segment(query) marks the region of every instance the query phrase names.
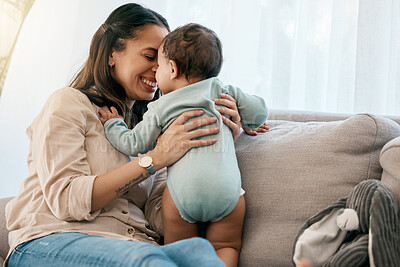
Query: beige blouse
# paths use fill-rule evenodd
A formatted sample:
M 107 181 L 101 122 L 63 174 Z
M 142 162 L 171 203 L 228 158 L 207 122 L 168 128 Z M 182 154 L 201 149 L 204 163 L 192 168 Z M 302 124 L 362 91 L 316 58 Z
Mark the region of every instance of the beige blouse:
M 106 173 L 128 162 L 129 158 L 112 147 L 105 136 L 103 127 L 97 115 L 99 108 L 90 102 L 84 94 L 73 88 L 64 88 L 56 91 L 49 98 L 41 111 L 26 131 L 30 141 L 28 160 L 29 175 L 21 186 L 19 195 L 6 206 L 7 227 L 10 232 L 9 236 L 10 252 L 18 245 L 26 241 L 54 233 L 65 232 L 78 232 L 126 240 L 142 241 L 155 243 L 162 231 L 161 216 L 161 196 L 165 186 L 166 174 L 165 168 L 138 185 L 133 187 L 122 197 L 115 200 L 99 211 L 91 213 L 91 198 L 93 183 L 96 176 Z

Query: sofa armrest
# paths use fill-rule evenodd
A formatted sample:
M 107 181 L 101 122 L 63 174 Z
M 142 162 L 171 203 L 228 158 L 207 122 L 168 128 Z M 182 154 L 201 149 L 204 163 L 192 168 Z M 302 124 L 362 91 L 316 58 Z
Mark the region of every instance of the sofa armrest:
M 399 164 L 400 156 L 400 137 L 397 137 L 386 144 L 383 148 L 380 155 L 380 163 L 383 169 L 382 178 L 382 182 L 386 184 L 397 196 L 399 202 L 400 204 L 400 168 Z
M 6 204 L 13 198 L 10 197 L 8 198 L 0 198 L 0 266 L 2 265 L 2 261 L 6 258 L 7 255 L 9 250 L 8 237 L 8 231 L 6 227 L 5 208 Z

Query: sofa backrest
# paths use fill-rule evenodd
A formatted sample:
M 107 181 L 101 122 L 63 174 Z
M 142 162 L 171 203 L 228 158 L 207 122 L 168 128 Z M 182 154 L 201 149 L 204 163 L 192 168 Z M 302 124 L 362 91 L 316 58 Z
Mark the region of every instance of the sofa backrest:
M 280 113 L 273 112 L 269 118 L 270 131 L 253 137 L 242 133 L 236 141 L 236 151 L 242 178 L 242 186 L 246 193 L 246 215 L 242 250 L 240 256 L 240 266 L 292 266 L 293 241 L 304 222 L 309 218 L 339 199 L 347 196 L 356 185 L 366 179 L 381 179 L 382 169 L 379 163 L 379 154 L 385 144 L 400 134 L 400 125 L 384 117 L 365 114 L 341 117 L 336 114 L 329 116 L 320 113 L 310 114 L 292 113 L 288 112 Z
M 340 113 L 319 112 L 309 111 L 283 110 L 276 109 L 270 109 L 268 120 L 278 120 L 298 122 L 324 122 L 344 120 L 350 118 L 356 114 Z M 387 115 L 383 116 L 380 116 L 394 121 L 400 124 L 400 116 L 394 116 Z

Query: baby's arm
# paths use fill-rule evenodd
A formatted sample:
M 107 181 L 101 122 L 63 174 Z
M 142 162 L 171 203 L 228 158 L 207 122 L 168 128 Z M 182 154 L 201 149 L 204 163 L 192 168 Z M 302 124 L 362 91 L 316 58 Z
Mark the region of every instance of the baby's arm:
M 106 136 L 110 143 L 119 151 L 127 155 L 136 156 L 140 153 L 146 153 L 155 147 L 157 139 L 161 133 L 161 129 L 158 125 L 158 118 L 155 112 L 149 109 L 143 116 L 143 120 L 139 123 L 131 130 L 127 126 L 116 110 L 116 109 L 112 107 L 111 112 L 107 110 L 103 110 L 99 112 L 101 116 L 100 119 L 103 124 Z
M 241 119 L 241 123 L 244 128 L 246 127 L 252 129 L 267 129 L 269 125 L 265 124 L 268 116 L 268 109 L 263 98 L 243 92 L 240 88 L 235 87 L 231 86 L 227 86 L 228 94 L 233 97 L 236 101 L 239 114 Z

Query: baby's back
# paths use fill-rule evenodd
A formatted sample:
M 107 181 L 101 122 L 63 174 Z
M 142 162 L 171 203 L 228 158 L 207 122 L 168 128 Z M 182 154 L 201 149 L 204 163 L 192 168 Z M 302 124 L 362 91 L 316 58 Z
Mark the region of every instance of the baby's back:
M 168 187 L 175 204 L 183 217 L 187 220 L 193 222 L 204 221 L 208 221 L 222 218 L 231 212 L 236 205 L 239 198 L 241 183 L 240 173 L 237 162 L 232 134 L 230 130 L 226 125 L 222 125 L 221 130 L 217 137 L 217 143 L 211 146 L 191 149 L 185 156 L 172 166 L 168 168 Z

